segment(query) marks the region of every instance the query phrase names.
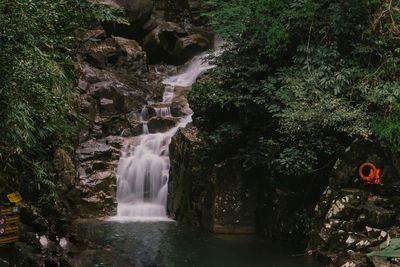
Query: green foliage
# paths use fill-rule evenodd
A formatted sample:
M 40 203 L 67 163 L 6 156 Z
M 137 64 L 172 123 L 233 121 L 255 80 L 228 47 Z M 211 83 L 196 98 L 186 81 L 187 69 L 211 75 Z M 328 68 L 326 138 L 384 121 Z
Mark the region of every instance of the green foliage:
M 246 169 L 260 168 L 276 175 L 301 175 L 313 173 L 327 166 L 356 138 L 371 139 L 374 132 L 378 138 L 396 150 L 398 145 L 399 114 L 396 110 L 400 95 L 399 42 L 400 3 L 394 1 L 356 0 L 336 2 L 325 0 L 274 1 L 270 0 L 233 1 L 212 0 L 210 16 L 214 29 L 231 43 L 221 58 L 217 60 L 219 67 L 208 76 L 195 85 L 189 96 L 191 105 L 195 113 L 195 122 L 204 133 L 204 139 L 209 141 L 214 149 L 214 160 L 218 161 L 228 157 L 240 157 Z M 383 119 L 379 116 L 385 112 L 393 106 L 391 115 Z
M 76 96 L 74 87 L 75 81 L 73 59 L 73 52 L 76 44 L 75 35 L 77 30 L 95 19 L 104 20 L 116 20 L 122 22 L 127 22 L 121 17 L 121 11 L 108 9 L 104 6 L 91 4 L 83 0 L 65 0 L 57 1 L 39 0 L 35 1 L 25 0 L 0 1 L 0 160 L 0 182 L 10 190 L 20 190 L 24 195 L 25 199 L 42 203 L 50 201 L 47 196 L 54 196 L 50 199 L 54 202 L 56 183 L 53 177 L 51 161 L 55 150 L 60 147 L 72 147 L 78 128 L 78 117 L 73 107 Z
M 387 116 L 381 117 L 375 117 L 373 121 L 372 128 L 375 134 L 379 139 L 381 141 L 386 144 L 392 149 L 398 153 L 400 150 L 400 104 L 396 103 L 392 107 Z
M 288 14 L 283 10 L 289 1 L 257 0 L 246 1 L 242 0 L 228 1 L 212 0 L 208 2 L 212 11 L 209 14 L 211 19 L 211 23 L 217 33 L 227 41 L 233 42 L 239 44 L 242 49 L 262 48 L 258 51 L 262 54 L 274 54 L 286 49 L 288 41 L 288 36 L 285 28 L 288 21 Z M 261 28 L 259 25 L 265 25 Z

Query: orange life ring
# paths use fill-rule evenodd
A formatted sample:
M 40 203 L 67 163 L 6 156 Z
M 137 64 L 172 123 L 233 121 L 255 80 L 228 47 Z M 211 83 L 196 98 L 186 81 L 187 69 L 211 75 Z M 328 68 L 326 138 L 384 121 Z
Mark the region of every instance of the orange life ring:
M 362 181 L 367 184 L 379 184 L 381 183 L 380 170 L 376 168 L 376 167 L 374 164 L 370 163 L 364 163 L 360 166 L 359 171 L 359 175 Z M 364 174 L 364 172 L 366 168 L 369 168 L 369 174 L 367 175 Z

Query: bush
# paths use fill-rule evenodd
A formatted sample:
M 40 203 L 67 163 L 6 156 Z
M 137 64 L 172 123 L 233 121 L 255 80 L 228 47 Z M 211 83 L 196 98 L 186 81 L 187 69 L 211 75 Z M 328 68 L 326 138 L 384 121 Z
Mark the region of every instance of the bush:
M 276 175 L 306 175 L 327 167 L 357 138 L 372 139 L 375 133 L 380 141 L 384 142 L 394 149 L 398 146 L 397 134 L 398 113 L 395 109 L 399 100 L 400 88 L 399 49 L 400 41 L 400 4 L 391 1 L 357 0 L 335 2 L 324 0 L 273 1 L 269 0 L 233 1 L 212 0 L 210 16 L 214 29 L 231 43 L 221 58 L 217 60 L 218 66 L 211 74 L 195 85 L 189 96 L 191 105 L 195 113 L 195 121 L 215 151 L 216 161 L 221 160 L 225 157 L 240 157 L 246 169 L 257 168 Z M 393 106 L 391 115 L 383 119 L 380 114 L 384 113 Z

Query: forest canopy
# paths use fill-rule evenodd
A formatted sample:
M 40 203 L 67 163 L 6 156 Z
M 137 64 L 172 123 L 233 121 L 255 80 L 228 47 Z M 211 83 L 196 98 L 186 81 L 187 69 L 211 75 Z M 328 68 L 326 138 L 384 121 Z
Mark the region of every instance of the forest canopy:
M 189 100 L 196 115 L 196 122 L 203 131 L 203 136 L 214 148 L 217 162 L 227 156 L 239 158 L 247 169 L 258 168 L 267 169 L 274 174 L 289 175 L 300 175 L 309 174 L 330 164 L 356 139 L 377 140 L 395 152 L 400 150 L 399 106 L 400 86 L 400 3 L 396 1 L 359 0 L 341 1 L 313 0 L 278 1 L 270 0 L 231 1 L 211 0 L 209 15 L 213 29 L 229 43 L 224 54 L 218 61 L 219 67 L 194 87 Z M 221 149 L 229 147 L 228 151 Z

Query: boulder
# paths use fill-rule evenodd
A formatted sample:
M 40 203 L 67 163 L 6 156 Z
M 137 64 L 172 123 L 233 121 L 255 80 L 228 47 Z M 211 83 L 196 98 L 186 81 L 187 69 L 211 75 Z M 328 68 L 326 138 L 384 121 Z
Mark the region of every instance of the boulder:
M 144 105 L 145 101 L 143 96 L 143 92 L 138 90 L 134 90 L 126 85 L 122 83 L 115 80 L 105 81 L 96 83 L 92 85 L 89 89 L 89 93 L 94 97 L 99 100 L 103 98 L 110 99 L 113 101 L 115 109 L 120 112 L 126 113 L 132 111 L 130 110 L 138 109 Z
M 115 67 L 121 70 L 125 70 L 125 72 L 133 72 L 137 71 L 146 72 L 148 68 L 147 65 L 147 58 L 146 54 L 141 47 L 135 40 L 131 40 L 120 37 L 114 37 L 119 53 L 118 61 Z
M 151 118 L 148 123 L 148 128 L 150 133 L 165 132 L 174 127 L 176 123 L 176 119 L 171 117 L 172 118 L 168 118 L 154 117 L 156 118 Z
M 125 73 L 137 72 L 147 72 L 147 61 L 146 54 L 135 40 L 131 40 L 120 37 L 111 37 L 100 41 L 87 41 L 82 49 L 82 52 L 86 61 L 90 63 L 91 65 L 101 69 L 108 68 L 116 69 Z
M 206 177 L 203 172 L 199 164 L 200 160 L 198 151 L 200 150 L 202 144 L 197 135 L 197 128 L 186 128 L 178 130 L 177 134 L 172 139 L 170 149 L 170 154 L 171 164 L 168 191 L 168 213 L 175 219 L 194 225 L 200 225 L 201 219 L 201 213 L 202 207 L 206 201 L 201 192 L 208 192 L 204 189 L 209 189 Z M 196 213 L 196 217 L 192 215 Z
M 83 79 L 89 83 L 93 83 L 97 82 L 101 80 L 101 78 L 99 78 L 99 74 L 97 70 L 88 64 L 85 63 L 82 67 L 81 70 L 83 78 Z M 86 87 L 85 91 L 87 89 Z
M 123 9 L 130 24 L 131 25 L 120 24 L 113 22 L 104 22 L 103 25 L 108 35 L 112 35 L 121 36 L 134 39 L 139 37 L 143 35 L 143 27 L 149 19 L 153 9 L 154 5 L 154 1 L 152 0 L 101 0 L 100 3 L 116 8 Z
M 160 22 L 158 26 L 145 36 L 142 43 L 143 47 L 147 54 L 149 59 L 149 63 L 154 63 L 162 61 L 169 63 L 172 61 L 171 58 L 173 52 L 177 41 L 182 37 L 187 36 L 187 32 L 183 29 L 177 24 L 172 22 Z
M 212 40 L 203 35 L 196 33 L 198 34 L 193 34 L 186 37 L 179 38 L 176 43 L 173 53 L 173 59 L 176 64 L 182 64 L 187 61 L 200 52 L 211 48 L 212 44 Z
M 123 135 L 121 136 L 137 135 L 142 133 L 142 126 L 140 122 L 135 121 L 127 119 L 126 116 L 116 115 L 114 116 L 108 117 L 103 120 L 102 125 L 102 130 L 105 136 L 114 135 Z
M 80 144 L 76 152 L 78 159 L 83 160 L 81 161 L 92 160 L 108 160 L 112 159 L 113 149 L 112 147 L 104 143 L 92 139 L 84 143 Z
M 93 66 L 103 68 L 107 65 L 110 64 L 114 64 L 116 61 L 117 56 L 118 58 L 118 51 L 116 45 L 115 40 L 111 38 L 108 38 L 101 42 L 95 42 L 93 43 L 91 42 L 87 44 L 87 49 L 86 53 L 85 60 Z
M 181 28 L 179 25 L 172 22 L 162 22 L 146 36 L 143 41 L 143 48 L 147 53 L 150 63 L 155 63 L 163 61 L 169 64 L 181 65 L 195 55 L 202 51 L 209 49 L 213 43 L 212 35 L 204 35 L 200 33 L 197 33 L 189 35 L 187 31 Z
M 187 99 L 187 93 L 189 89 L 190 91 L 190 87 L 180 87 L 176 86 L 175 88 L 174 97 L 172 101 L 170 109 L 173 116 L 180 117 L 185 115 L 189 115 L 192 112 L 189 106 Z

